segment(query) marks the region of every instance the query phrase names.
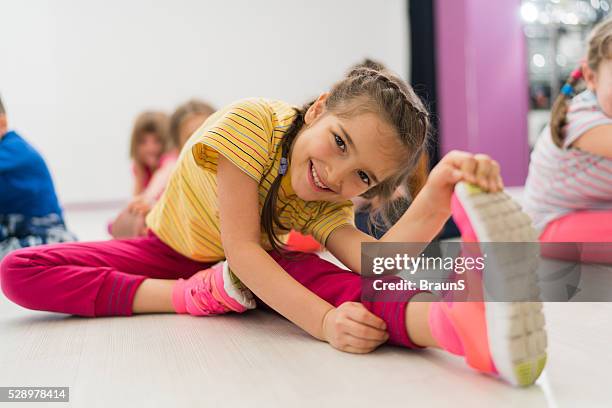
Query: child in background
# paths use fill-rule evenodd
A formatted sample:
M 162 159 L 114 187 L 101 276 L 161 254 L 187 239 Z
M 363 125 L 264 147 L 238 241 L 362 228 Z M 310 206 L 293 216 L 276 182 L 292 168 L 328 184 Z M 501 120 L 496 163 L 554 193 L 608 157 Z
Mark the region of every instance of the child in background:
M 215 110 L 212 106 L 205 102 L 197 99 L 191 99 L 178 107 L 171 116 L 169 122 L 169 139 L 170 147 L 169 151 L 162 156 L 160 168 L 155 173 L 151 179 L 149 184 L 143 193 L 136 197 L 130 204 L 130 209 L 145 216 L 153 205 L 161 195 L 166 187 L 178 156 L 182 148 L 188 139 L 204 122 Z
M 215 111 L 210 105 L 200 100 L 192 99 L 178 107 L 169 119 L 169 150 L 161 156 L 159 166 L 148 182 L 144 191 L 134 197 L 127 207 L 118 217 L 111 232 L 115 238 L 123 238 L 147 235 L 144 218 L 165 189 L 181 149 L 191 134 Z
M 210 116 L 216 111 L 210 104 L 198 99 L 191 99 L 178 107 L 171 116 L 170 121 L 170 137 L 172 142 L 177 148 L 179 152 L 186 143 L 189 138 L 205 121 Z
M 395 301 L 360 301 L 362 287 L 360 249 L 362 242 L 431 242 L 451 214 L 451 199 L 455 185 L 462 179 L 496 193 L 503 189 L 497 162 L 486 156 L 453 151 L 439 161 L 401 219 L 378 241 L 355 228 L 352 198 L 364 195 L 385 204 L 407 178 L 414 178 L 415 166 L 426 151 L 429 135 L 429 114 L 410 86 L 389 71 L 358 67 L 315 100 L 299 109 L 284 102 L 257 98 L 241 100 L 215 113 L 192 135 L 183 150 L 166 190 L 146 219 L 151 232 L 145 237 L 89 243 L 65 244 L 15 252 L 0 264 L 0 280 L 6 296 L 23 307 L 89 316 L 130 315 L 134 313 L 179 313 L 197 316 L 245 311 L 256 306 L 254 296 L 316 338 L 346 352 L 367 353 L 385 342 L 411 348 L 435 347 L 464 356 L 470 366 L 515 384 L 530 385 L 542 371 L 545 345 L 533 337 L 542 327 L 541 303 L 529 331 L 523 331 L 532 315 L 516 304 L 497 302 L 502 309 L 492 327 L 484 302 L 438 302 L 433 294 L 416 290 L 400 292 Z M 313 236 L 350 270 L 345 270 L 312 254 L 286 256 L 283 237 L 291 229 Z M 481 194 L 481 205 L 490 201 L 488 194 Z M 509 240 L 505 228 L 498 239 Z M 483 218 L 470 210 L 474 221 Z
M 130 143 L 130 157 L 132 161 L 132 169 L 134 177 L 133 200 L 139 201 L 141 195 L 145 194 L 154 176 L 164 165 L 172 166 L 176 159 L 175 154 L 164 155 L 169 145 L 168 134 L 168 118 L 166 114 L 161 112 L 147 111 L 142 113 L 137 117 L 132 131 Z M 143 234 L 145 229 L 143 220 L 139 220 L 134 211 L 129 210 L 128 205 L 108 227 L 109 233 L 116 238 L 138 236 Z
M 149 184 L 155 172 L 161 167 L 164 153 L 168 150 L 168 118 L 165 113 L 148 111 L 143 113 L 138 116 L 135 122 L 131 137 L 130 146 L 130 156 L 132 160 L 132 166 L 134 177 L 134 197 L 138 196 L 143 193 Z
M 525 190 L 524 209 L 532 218 L 536 227 L 541 231 L 540 241 L 547 242 L 603 243 L 612 241 L 612 18 L 595 26 L 589 38 L 586 60 L 579 69 L 572 73 L 553 106 L 550 125 L 544 130 L 533 151 Z M 575 261 L 612 263 L 612 252 L 608 247 L 598 251 L 596 246 L 586 245 L 575 253 Z M 576 88 L 580 82 L 586 83 L 586 90 L 575 96 Z
M 0 259 L 15 249 L 51 243 L 74 241 L 76 237 L 66 229 L 61 210 L 50 173 L 41 155 L 24 139 L 14 131 L 9 131 L 5 108 L 0 99 Z

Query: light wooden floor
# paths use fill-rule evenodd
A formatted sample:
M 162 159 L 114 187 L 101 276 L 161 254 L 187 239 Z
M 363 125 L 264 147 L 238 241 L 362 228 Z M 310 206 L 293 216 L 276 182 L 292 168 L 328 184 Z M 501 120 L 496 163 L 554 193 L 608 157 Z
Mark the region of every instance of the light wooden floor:
M 244 407 L 372 407 L 376 406 L 445 407 L 458 403 L 472 407 L 612 407 L 612 340 L 612 303 L 547 303 L 545 307 L 549 337 L 549 361 L 544 374 L 535 386 L 528 389 L 515 389 L 493 379 L 472 372 L 460 358 L 430 350 L 417 352 L 393 347 L 384 347 L 368 355 L 352 355 L 336 351 L 326 344 L 312 339 L 298 328 L 273 313 L 254 311 L 246 314 L 206 318 L 166 315 L 88 319 L 22 309 L 0 296 L 0 386 L 69 386 L 72 407 Z M 103 236 L 102 224 L 109 214 L 73 214 L 67 218 L 82 239 L 95 239 Z M 17 407 L 67 406 L 67 404 L 21 403 Z

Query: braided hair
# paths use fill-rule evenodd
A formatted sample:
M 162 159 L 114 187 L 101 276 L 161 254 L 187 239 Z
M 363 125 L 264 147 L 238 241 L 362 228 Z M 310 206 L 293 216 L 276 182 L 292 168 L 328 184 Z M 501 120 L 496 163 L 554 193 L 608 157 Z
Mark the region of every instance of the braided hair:
M 427 175 L 427 165 L 426 154 L 430 133 L 430 124 L 429 115 L 422 102 L 409 85 L 378 63 L 368 60 L 353 68 L 344 79 L 333 86 L 324 104 L 328 111 L 340 117 L 351 117 L 361 113 L 371 112 L 379 115 L 394 128 L 398 135 L 401 143 L 409 153 L 400 170 L 395 174 L 382 181 L 361 195 L 367 199 L 378 198 L 381 204 L 378 211 L 371 216 L 372 221 L 379 213 L 387 224 L 397 204 L 393 202 L 392 197 L 398 186 L 405 184 L 410 195 L 414 197 L 423 185 Z M 275 233 L 274 226 L 283 231 L 289 231 L 288 227 L 282 224 L 276 209 L 279 188 L 284 175 L 281 170 L 274 180 L 264 202 L 261 219 L 261 226 L 266 233 L 270 243 L 275 250 L 284 249 L 282 243 Z M 315 103 L 313 101 L 295 110 L 296 114 L 281 143 L 281 158 L 287 159 L 292 146 L 304 124 L 306 112 Z
M 284 249 L 282 243 L 274 231 L 274 224 L 281 230 L 289 232 L 290 228 L 281 223 L 279 218 L 279 214 L 276 210 L 277 204 L 278 192 L 285 172 L 279 171 L 279 173 L 273 181 L 264 201 L 261 218 L 261 227 L 265 231 L 271 245 L 274 250 Z M 304 123 L 305 114 L 308 109 L 315 101 L 305 104 L 301 109 L 295 108 L 295 118 L 285 133 L 281 145 L 281 159 L 287 160 L 290 149 Z M 263 176 L 260 183 L 264 181 L 272 168 L 271 166 Z
M 563 147 L 564 134 L 563 129 L 567 123 L 567 113 L 569 100 L 574 96 L 576 87 L 579 82 L 582 78 L 582 72 L 580 68 L 573 71 L 562 88 L 560 94 L 556 99 L 551 110 L 551 116 L 550 129 L 553 142 L 559 147 Z

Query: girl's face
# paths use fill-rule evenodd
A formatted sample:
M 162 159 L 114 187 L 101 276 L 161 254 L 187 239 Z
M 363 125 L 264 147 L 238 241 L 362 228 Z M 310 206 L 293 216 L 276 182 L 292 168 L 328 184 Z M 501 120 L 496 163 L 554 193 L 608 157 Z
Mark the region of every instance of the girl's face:
M 155 168 L 158 166 L 160 157 L 163 151 L 163 146 L 158 140 L 158 139 L 154 133 L 146 133 L 142 136 L 137 148 L 137 155 L 138 161 L 144 165 L 149 168 Z
M 209 116 L 205 114 L 193 114 L 189 114 L 185 119 L 183 119 L 180 123 L 178 130 L 179 140 L 179 144 L 178 148 L 180 151 L 190 137 L 202 124 Z
M 290 153 L 291 181 L 293 189 L 300 198 L 306 201 L 329 201 L 336 202 L 343 201 L 356 197 L 385 179 L 395 173 L 402 158 L 402 153 L 406 153 L 392 127 L 373 113 L 364 113 L 348 118 L 342 118 L 326 111 L 324 104 L 328 94 L 323 94 L 311 107 L 306 114 L 304 127 L 297 136 Z
M 612 59 L 604 59 L 600 63 L 596 72 L 592 71 L 585 63 L 583 66 L 583 73 L 589 89 L 596 93 L 599 105 L 603 111 L 608 117 L 612 117 Z

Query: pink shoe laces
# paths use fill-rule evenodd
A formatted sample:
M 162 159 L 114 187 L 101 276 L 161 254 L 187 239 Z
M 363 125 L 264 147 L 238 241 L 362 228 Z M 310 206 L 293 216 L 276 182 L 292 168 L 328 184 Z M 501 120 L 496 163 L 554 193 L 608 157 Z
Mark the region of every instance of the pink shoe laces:
M 214 281 L 213 283 L 214 275 L 211 268 L 210 273 L 204 273 L 193 288 L 189 289 L 189 293 L 194 305 L 204 313 L 209 314 L 222 314 L 232 311 L 229 308 L 214 297 L 213 293 Z

